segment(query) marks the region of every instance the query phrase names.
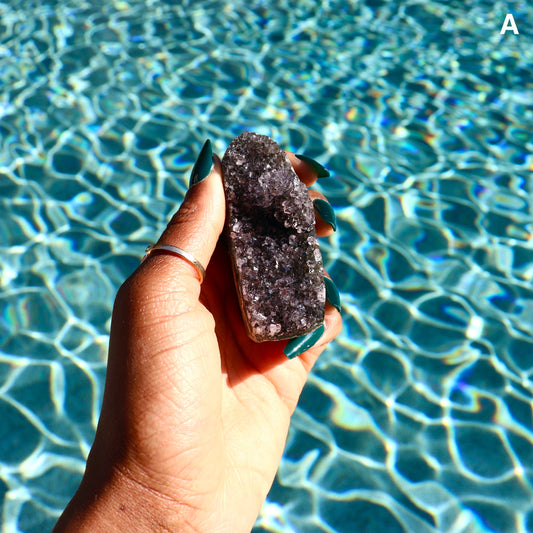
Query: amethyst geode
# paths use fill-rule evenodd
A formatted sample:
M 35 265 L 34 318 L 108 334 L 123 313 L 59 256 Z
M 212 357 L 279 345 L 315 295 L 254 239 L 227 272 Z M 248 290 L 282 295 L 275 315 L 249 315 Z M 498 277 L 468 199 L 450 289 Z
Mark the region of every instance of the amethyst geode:
M 223 177 L 227 207 L 226 232 L 242 314 L 250 338 L 257 342 L 293 338 L 312 331 L 322 324 L 324 319 L 325 295 L 322 260 L 315 230 L 315 219 L 313 205 L 305 186 L 295 173 L 284 151 L 267 136 L 245 132 L 231 142 L 222 160 Z

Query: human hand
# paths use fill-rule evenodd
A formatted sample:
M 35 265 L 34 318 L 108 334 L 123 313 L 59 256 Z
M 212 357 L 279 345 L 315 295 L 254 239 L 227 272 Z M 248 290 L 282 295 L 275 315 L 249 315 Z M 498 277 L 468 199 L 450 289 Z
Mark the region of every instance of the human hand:
M 292 360 L 283 353 L 288 341 L 255 343 L 248 338 L 239 309 L 229 257 L 218 239 L 224 227 L 225 205 L 219 157 L 211 159 L 210 144 L 206 143 L 193 173 L 202 180 L 191 186 L 180 208 L 158 242 L 175 245 L 193 254 L 201 264 L 208 265 L 205 281 L 200 285 L 196 270 L 179 256 L 151 253 L 118 291 L 113 313 L 105 393 L 99 425 L 81 486 L 56 526 L 55 531 L 116 531 L 245 532 L 250 531 L 274 478 L 284 447 L 290 420 L 307 377 L 318 356 L 341 329 L 340 312 L 328 302 L 324 320 L 325 331 L 312 347 L 299 354 L 306 346 L 292 342 Z M 333 231 L 325 200 L 318 192 L 310 192 L 323 216 L 317 218 L 317 234 L 322 237 Z M 301 180 L 308 186 L 315 182 L 317 173 L 313 165 L 289 153 L 289 158 Z

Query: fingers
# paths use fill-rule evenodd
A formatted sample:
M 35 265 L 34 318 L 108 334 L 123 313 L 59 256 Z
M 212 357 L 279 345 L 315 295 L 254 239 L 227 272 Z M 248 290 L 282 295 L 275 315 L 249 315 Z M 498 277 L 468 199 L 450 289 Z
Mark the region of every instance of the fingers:
M 290 359 L 300 356 L 302 360 L 310 369 L 318 356 L 329 342 L 340 332 L 342 326 L 340 294 L 336 286 L 329 276 L 325 276 L 324 280 L 326 291 L 326 304 L 324 321 L 323 325 L 312 332 L 290 340 L 284 349 L 285 355 Z
M 331 205 L 327 200 L 325 196 L 317 191 L 308 191 L 312 200 L 315 213 L 316 222 L 315 223 L 316 232 L 318 237 L 325 237 L 330 235 L 337 230 L 336 217 L 334 211 Z
M 313 346 L 303 353 L 299 355 L 299 359 L 307 372 L 311 370 L 320 355 L 331 341 L 342 331 L 342 319 L 340 314 L 333 306 L 329 305 L 326 308 L 324 323 L 324 332 Z
M 315 160 L 301 154 L 295 154 L 291 152 L 286 153 L 296 173 L 302 182 L 308 187 L 312 186 L 316 182 L 317 178 L 323 178 L 331 176 L 326 168 Z M 336 218 L 332 207 L 323 195 L 316 191 L 309 191 L 314 206 L 316 217 L 316 232 L 319 237 L 330 236 L 336 229 Z
M 308 187 L 314 184 L 317 178 L 325 178 L 330 176 L 330 175 L 326 168 L 313 159 L 301 154 L 296 154 L 287 151 L 286 153 L 295 171 L 299 177 L 306 185 Z
M 221 163 L 217 155 L 213 156 L 210 142 L 206 141 L 191 174 L 190 187 L 181 206 L 169 223 L 157 243 L 177 247 L 191 254 L 206 269 L 224 225 L 225 213 L 225 203 L 221 172 Z M 159 272 L 164 272 L 166 279 L 172 280 L 179 276 L 198 279 L 198 272 L 188 261 L 169 253 L 152 253 L 145 261 L 144 267 L 149 268 L 157 263 Z

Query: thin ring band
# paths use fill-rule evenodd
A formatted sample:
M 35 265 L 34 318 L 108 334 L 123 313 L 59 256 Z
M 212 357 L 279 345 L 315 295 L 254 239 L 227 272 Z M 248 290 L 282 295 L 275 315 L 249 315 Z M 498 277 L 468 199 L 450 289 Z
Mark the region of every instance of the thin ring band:
M 205 277 L 205 269 L 195 257 L 190 253 L 178 247 L 170 245 L 164 244 L 151 244 L 147 246 L 143 260 L 143 261 L 153 252 L 158 250 L 165 251 L 178 256 L 186 261 L 193 266 L 196 270 L 199 276 L 200 285 L 202 283 Z

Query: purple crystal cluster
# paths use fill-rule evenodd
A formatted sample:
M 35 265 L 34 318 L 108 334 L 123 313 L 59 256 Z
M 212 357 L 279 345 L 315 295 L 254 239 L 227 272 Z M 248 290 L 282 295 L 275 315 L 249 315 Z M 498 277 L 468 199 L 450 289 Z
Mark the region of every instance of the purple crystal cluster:
M 242 313 L 250 338 L 257 342 L 292 338 L 312 331 L 322 324 L 324 318 L 325 296 L 322 260 L 315 230 L 315 219 L 313 205 L 306 188 L 295 173 L 285 152 L 268 136 L 245 132 L 231 142 L 222 160 L 223 177 L 227 208 L 226 231 Z

